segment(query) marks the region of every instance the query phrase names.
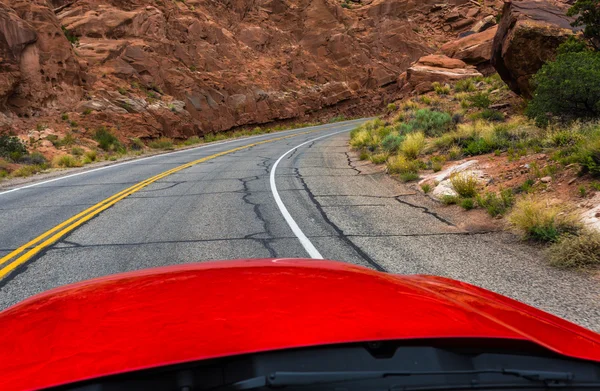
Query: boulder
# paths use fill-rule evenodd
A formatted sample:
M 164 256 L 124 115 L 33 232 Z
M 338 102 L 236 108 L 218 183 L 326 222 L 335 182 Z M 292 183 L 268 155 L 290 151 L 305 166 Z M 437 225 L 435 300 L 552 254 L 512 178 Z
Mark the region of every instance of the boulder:
M 545 62 L 555 59 L 557 47 L 569 37 L 574 34 L 574 29 L 570 25 L 573 19 L 566 16 L 568 5 L 546 0 L 523 0 L 519 1 L 509 1 L 504 4 L 502 15 L 494 40 L 492 49 L 491 62 L 501 77 L 514 92 L 528 98 L 532 96 L 531 78 L 541 67 Z
M 429 55 L 421 58 L 407 70 L 407 72 L 400 78 L 399 82 L 402 92 L 406 93 L 414 91 L 418 93 L 423 93 L 433 90 L 432 83 L 437 82 L 444 83 L 483 75 L 474 67 L 467 64 L 463 61 L 442 55 Z
M 484 18 L 475 24 L 470 30 L 476 33 L 479 33 L 488 29 L 496 25 L 495 17 L 493 15 L 489 15 Z
M 446 56 L 462 60 L 467 64 L 476 65 L 488 62 L 490 61 L 492 49 L 493 41 L 496 34 L 497 27 L 493 27 L 493 28 L 477 33 L 469 35 L 454 41 L 449 42 L 442 46 L 441 50 Z

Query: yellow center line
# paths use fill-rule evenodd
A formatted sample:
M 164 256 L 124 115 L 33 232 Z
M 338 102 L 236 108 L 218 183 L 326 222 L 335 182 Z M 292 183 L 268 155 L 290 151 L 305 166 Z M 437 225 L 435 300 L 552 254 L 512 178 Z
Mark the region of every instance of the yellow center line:
M 55 243 L 62 237 L 73 230 L 123 199 L 131 195 L 149 185 L 165 177 L 185 169 L 218 157 L 263 144 L 298 136 L 316 132 L 318 130 L 312 130 L 253 143 L 221 152 L 187 163 L 151 177 L 117 193 L 114 195 L 96 204 L 68 219 L 4 256 L 0 260 L 0 266 L 12 260 L 12 261 L 0 269 L 0 279 L 2 279 L 19 266 L 28 261 L 45 248 Z

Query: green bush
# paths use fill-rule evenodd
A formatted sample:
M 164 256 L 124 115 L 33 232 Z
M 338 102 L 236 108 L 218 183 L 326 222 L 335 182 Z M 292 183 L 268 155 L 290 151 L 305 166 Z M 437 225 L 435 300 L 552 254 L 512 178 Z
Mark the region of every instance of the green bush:
M 106 151 L 120 152 L 124 151 L 124 147 L 122 145 L 119 141 L 117 137 L 103 126 L 98 128 L 95 133 L 93 139 L 97 141 L 100 148 Z
M 585 143 L 579 147 L 574 157 L 575 161 L 581 165 L 583 173 L 589 173 L 592 175 L 597 177 L 600 176 L 600 139 L 596 139 Z
M 174 149 L 173 140 L 169 138 L 165 137 L 162 137 L 149 143 L 149 147 L 155 149 L 159 149 L 170 150 Z
M 394 174 L 403 174 L 412 173 L 416 174 L 420 167 L 420 162 L 416 160 L 411 160 L 402 155 L 391 156 L 387 161 L 387 168 L 389 173 Z
M 521 199 L 517 202 L 508 217 L 510 225 L 515 231 L 521 234 L 524 239 L 543 242 L 556 242 L 562 234 L 575 234 L 580 230 L 580 226 L 575 217 L 566 211 L 561 206 L 549 204 L 544 200 L 530 196 Z
M 585 36 L 597 42 L 600 40 L 600 1 L 596 0 L 577 0 L 569 9 L 567 13 L 568 16 L 577 16 L 575 20 L 571 25 L 575 27 L 584 26 L 584 32 Z
M 491 102 L 490 97 L 489 99 L 489 94 L 485 92 L 479 92 L 467 98 L 471 102 L 471 106 L 476 107 L 482 109 L 486 109 L 490 106 Z
M 141 139 L 136 137 L 130 139 L 130 148 L 133 150 L 137 150 L 139 151 L 144 149 L 145 145 Z
M 73 45 L 77 46 L 79 42 L 79 38 L 70 31 L 64 26 L 61 26 L 63 32 L 68 41 Z
M 62 167 L 79 167 L 82 165 L 80 161 L 78 159 L 71 155 L 63 155 L 55 158 L 53 162 L 55 166 Z
M 565 268 L 580 267 L 596 266 L 600 265 L 600 233 L 593 231 L 584 231 L 577 235 L 567 234 L 559 238 L 557 242 L 551 245 L 547 251 L 552 265 Z
M 19 138 L 14 136 L 10 136 L 5 134 L 6 135 L 0 135 L 0 157 L 8 158 L 17 162 L 22 156 L 27 154 L 27 149 L 25 145 Z
M 418 173 L 414 172 L 407 172 L 403 173 L 400 173 L 398 177 L 402 182 L 407 182 L 414 181 L 419 179 L 419 177 Z
M 415 132 L 407 135 L 406 137 L 400 146 L 400 150 L 404 153 L 407 158 L 412 159 L 416 159 L 421 153 L 425 147 L 426 143 L 424 134 L 421 132 Z
M 455 83 L 454 88 L 456 92 L 470 92 L 475 91 L 475 84 L 473 80 L 471 79 L 462 79 L 464 80 L 460 80 Z
M 458 195 L 465 198 L 471 198 L 477 196 L 477 189 L 479 184 L 476 176 L 471 173 L 463 172 L 451 175 L 450 180 L 452 186 Z
M 404 137 L 394 133 L 391 133 L 386 136 L 383 139 L 381 143 L 382 148 L 386 151 L 390 153 L 396 152 L 404 140 Z
M 386 153 L 377 153 L 379 154 L 374 154 L 370 156 L 370 159 L 372 163 L 377 164 L 381 164 L 385 163 L 389 155 Z
M 474 208 L 475 208 L 475 203 L 472 198 L 463 198 L 465 199 L 461 199 L 460 204 L 461 207 L 466 210 L 470 210 Z
M 410 124 L 414 130 L 420 130 L 424 131 L 426 136 L 431 137 L 438 136 L 448 130 L 452 124 L 452 119 L 451 115 L 445 112 L 434 111 L 427 109 L 420 109 L 415 114 L 415 118 L 410 123 Z
M 501 191 L 500 191 L 499 195 L 495 193 L 489 192 L 482 195 L 476 196 L 476 200 L 478 205 L 486 210 L 490 216 L 494 217 L 504 215 L 509 208 L 514 204 L 514 195 L 510 189 L 506 189 Z
M 477 117 L 488 121 L 495 122 L 499 122 L 504 121 L 505 118 L 503 113 L 499 111 L 487 108 L 481 112 L 477 114 Z
M 600 57 L 600 53 L 586 51 L 585 52 L 567 53 L 558 55 L 555 61 L 546 63 L 536 74 L 533 78 L 535 89 L 533 96 L 526 109 L 527 116 L 536 120 L 539 125 L 546 125 L 549 121 L 551 116 L 555 116 L 563 120 L 570 120 L 578 118 L 588 119 L 600 116 Z

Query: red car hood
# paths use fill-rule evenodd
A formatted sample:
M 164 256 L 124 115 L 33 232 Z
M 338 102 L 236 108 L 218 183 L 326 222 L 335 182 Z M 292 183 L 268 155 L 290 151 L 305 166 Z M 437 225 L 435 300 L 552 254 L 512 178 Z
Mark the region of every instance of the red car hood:
M 530 341 L 567 356 L 600 361 L 600 335 L 518 302 L 471 285 L 439 277 L 391 275 L 339 262 L 289 259 L 273 259 L 200 263 L 140 271 L 105 277 L 60 288 L 38 295 L 0 313 L 0 347 L 0 390 L 35 389 L 139 369 L 197 360 L 270 350 L 361 341 L 436 338 L 498 338 Z

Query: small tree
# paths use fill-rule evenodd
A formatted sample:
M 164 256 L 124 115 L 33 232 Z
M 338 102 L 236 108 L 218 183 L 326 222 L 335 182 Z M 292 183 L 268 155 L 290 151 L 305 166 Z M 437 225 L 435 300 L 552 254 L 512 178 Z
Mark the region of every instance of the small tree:
M 577 16 L 575 20 L 571 25 L 575 27 L 584 26 L 584 33 L 587 38 L 589 38 L 597 47 L 600 42 L 600 0 L 577 0 L 567 13 L 568 16 Z
M 535 90 L 533 98 L 529 103 L 526 113 L 530 118 L 534 118 L 541 126 L 547 124 L 551 116 L 558 117 L 564 120 L 569 120 L 579 118 L 591 118 L 600 116 L 600 54 L 592 51 L 584 51 L 582 52 L 568 52 L 558 55 L 555 61 L 547 63 L 540 69 L 533 79 Z

